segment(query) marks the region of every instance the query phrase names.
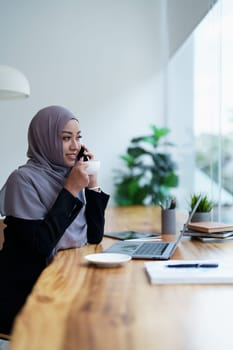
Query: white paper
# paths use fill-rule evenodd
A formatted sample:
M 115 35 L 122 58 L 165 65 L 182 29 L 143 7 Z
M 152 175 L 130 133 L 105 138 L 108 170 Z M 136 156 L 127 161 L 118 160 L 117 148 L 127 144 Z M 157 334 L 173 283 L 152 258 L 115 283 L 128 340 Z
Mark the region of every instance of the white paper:
M 152 284 L 233 284 L 233 262 L 225 262 L 219 263 L 217 261 L 208 260 L 171 260 L 167 261 L 161 261 L 145 262 L 145 269 L 147 273 Z M 212 263 L 217 263 L 219 264 L 218 267 L 212 268 L 194 268 L 190 267 L 186 268 L 170 268 L 166 265 L 175 264 L 183 264 L 185 263 L 189 264 Z

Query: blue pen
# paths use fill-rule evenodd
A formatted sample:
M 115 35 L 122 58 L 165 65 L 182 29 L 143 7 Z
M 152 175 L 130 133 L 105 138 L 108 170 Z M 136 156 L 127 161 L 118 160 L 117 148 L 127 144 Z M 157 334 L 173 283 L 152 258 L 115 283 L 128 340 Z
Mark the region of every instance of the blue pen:
M 180 263 L 176 264 L 170 264 L 166 265 L 166 267 L 171 268 L 217 268 L 219 265 L 216 263 Z

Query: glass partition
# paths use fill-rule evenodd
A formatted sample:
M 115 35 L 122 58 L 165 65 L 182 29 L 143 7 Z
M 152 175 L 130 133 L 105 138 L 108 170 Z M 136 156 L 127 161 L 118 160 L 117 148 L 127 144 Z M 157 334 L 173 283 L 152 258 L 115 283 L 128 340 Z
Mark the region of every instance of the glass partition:
M 233 93 L 233 47 L 232 43 L 233 23 L 233 0 L 220 0 L 216 1 L 210 1 L 210 10 L 183 45 L 176 53 L 169 62 L 168 71 L 168 91 L 167 95 L 168 115 L 167 125 L 172 132 L 173 140 L 175 145 L 174 152 L 178 166 L 180 179 L 176 194 L 181 208 L 188 208 L 191 194 L 195 192 L 202 192 L 209 195 L 215 203 L 212 219 L 229 222 L 233 222 Z
M 232 94 L 233 74 L 232 62 L 233 58 L 232 36 L 233 30 L 233 2 L 229 0 L 218 1 L 218 2 L 200 24 L 194 33 L 194 121 L 195 143 L 195 162 L 196 166 L 195 173 L 195 189 L 208 192 L 216 204 L 214 212 L 214 219 L 223 221 L 232 222 L 233 190 L 233 98 Z

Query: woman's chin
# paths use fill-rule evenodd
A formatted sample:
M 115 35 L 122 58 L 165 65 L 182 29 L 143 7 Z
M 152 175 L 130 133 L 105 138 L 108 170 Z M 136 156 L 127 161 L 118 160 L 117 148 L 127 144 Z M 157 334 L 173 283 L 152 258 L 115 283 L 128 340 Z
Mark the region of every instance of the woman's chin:
M 70 168 L 74 166 L 75 164 L 75 160 L 72 161 L 70 160 L 65 162 L 65 166 Z

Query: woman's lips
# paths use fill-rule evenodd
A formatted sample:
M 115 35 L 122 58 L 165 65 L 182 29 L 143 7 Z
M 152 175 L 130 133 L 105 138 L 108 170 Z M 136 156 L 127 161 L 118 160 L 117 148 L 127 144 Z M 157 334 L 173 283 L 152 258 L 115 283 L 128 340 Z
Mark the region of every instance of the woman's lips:
M 77 154 L 67 154 L 66 156 L 68 159 L 73 161 L 76 160 L 77 156 Z

